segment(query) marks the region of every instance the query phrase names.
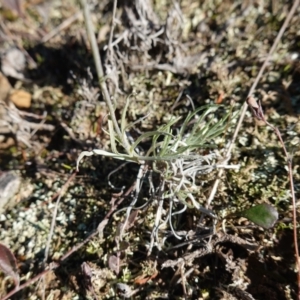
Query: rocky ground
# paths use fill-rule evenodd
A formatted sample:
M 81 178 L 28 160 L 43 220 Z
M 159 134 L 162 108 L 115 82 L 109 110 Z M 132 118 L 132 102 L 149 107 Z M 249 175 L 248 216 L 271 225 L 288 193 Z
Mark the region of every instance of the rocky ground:
M 175 167 L 175 159 L 169 162 L 147 163 L 142 171 L 139 164 L 97 155 L 83 158 L 75 175 L 76 162 L 81 152 L 96 149 L 110 151 L 114 147 L 109 136 L 108 109 L 100 89 L 82 10 L 77 1 L 1 0 L 0 5 L 0 52 L 1 56 L 0 99 L 0 242 L 8 247 L 15 257 L 17 265 L 11 275 L 19 274 L 21 285 L 50 267 L 51 271 L 9 298 L 12 299 L 297 299 L 297 282 L 292 225 L 292 204 L 284 152 L 273 130 L 247 112 L 227 165 L 222 176 L 216 168 L 194 173 L 193 183 L 172 197 L 168 196 L 181 184 L 180 170 L 169 180 L 167 166 Z M 115 114 L 120 123 L 125 116 L 127 138 L 136 141 L 142 134 L 149 133 L 139 144 L 139 153 L 146 153 L 154 143 L 150 132 L 167 129 L 163 126 L 175 118 L 168 135 L 177 135 L 189 113 L 200 110 L 187 124 L 184 140 L 188 140 L 195 122 L 202 134 L 227 115 L 221 131 L 192 151 L 193 155 L 201 155 L 204 166 L 224 163 L 224 155 L 237 123 L 238 114 L 257 75 L 292 5 L 283 1 L 118 1 L 115 11 L 113 1 L 92 1 L 90 3 L 91 18 L 102 60 L 107 88 L 116 109 Z M 299 199 L 300 69 L 300 6 L 291 20 L 253 95 L 261 101 L 267 120 L 279 129 L 293 161 L 295 193 Z M 280 215 L 273 228 L 265 229 L 238 215 L 239 211 L 261 203 L 272 205 Z M 15 281 L 0 272 L 0 300 L 14 288 Z M 207 211 L 200 210 L 206 205 L 216 179 L 221 179 L 217 191 Z M 197 122 L 205 105 L 219 107 L 203 119 L 203 124 Z M 161 148 L 168 134 L 163 134 L 156 141 Z M 140 181 L 144 183 L 139 190 L 133 184 Z M 82 242 L 92 234 L 86 243 L 76 248 Z M 172 204 L 174 209 L 180 213 L 172 215 Z M 137 209 L 128 210 L 131 204 Z M 118 151 L 125 151 L 117 144 Z

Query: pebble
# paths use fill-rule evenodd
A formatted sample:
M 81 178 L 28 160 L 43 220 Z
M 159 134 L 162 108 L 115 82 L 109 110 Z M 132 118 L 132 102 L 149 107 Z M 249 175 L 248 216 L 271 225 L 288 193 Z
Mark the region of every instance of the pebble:
M 0 175 L 0 213 L 6 206 L 10 206 L 11 203 L 9 203 L 20 189 L 21 181 L 20 177 L 15 173 L 10 171 L 6 171 L 8 172 L 1 172 Z

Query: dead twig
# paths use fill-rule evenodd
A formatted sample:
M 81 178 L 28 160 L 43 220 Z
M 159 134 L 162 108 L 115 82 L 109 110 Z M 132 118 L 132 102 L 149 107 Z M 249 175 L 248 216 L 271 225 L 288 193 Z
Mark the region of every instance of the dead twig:
M 256 249 L 258 245 L 254 244 L 251 244 L 242 238 L 232 235 L 228 234 L 224 234 L 220 232 L 215 235 L 206 245 L 204 245 L 200 248 L 190 253 L 185 254 L 184 256 L 179 258 L 175 260 L 169 260 L 165 261 L 162 265 L 162 268 L 170 267 L 173 268 L 176 266 L 181 265 L 183 262 L 186 266 L 187 265 L 191 266 L 196 258 L 201 257 L 214 252 L 217 245 L 220 243 L 228 242 L 235 243 L 241 246 L 247 250 L 252 251 Z
M 61 189 L 59 193 L 59 197 L 57 199 L 54 210 L 53 214 L 52 219 L 51 225 L 45 250 L 44 264 L 48 259 L 51 242 L 52 237 L 53 235 L 56 219 L 59 203 L 61 199 L 67 190 L 71 182 L 72 182 L 76 175 L 76 173 L 74 172 Z

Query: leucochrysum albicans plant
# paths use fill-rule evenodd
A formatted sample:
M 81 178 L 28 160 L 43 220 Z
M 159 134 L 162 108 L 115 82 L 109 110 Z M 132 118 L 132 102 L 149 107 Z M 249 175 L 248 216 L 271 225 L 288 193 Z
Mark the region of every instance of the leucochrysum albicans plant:
M 173 228 L 172 217 L 181 214 L 188 208 L 194 208 L 212 216 L 212 211 L 203 208 L 195 196 L 201 185 L 197 179 L 198 174 L 207 174 L 218 168 L 239 167 L 226 165 L 229 158 L 222 157 L 222 149 L 218 150 L 213 147 L 213 140 L 221 134 L 225 132 L 228 125 L 234 117 L 230 110 L 218 121 L 213 115 L 220 106 L 210 105 L 202 107 L 190 113 L 183 122 L 180 118 L 171 118 L 167 124 L 161 126 L 154 131 L 144 133 L 134 141 L 130 142 L 128 136 L 129 131 L 139 120 L 132 124 L 126 124 L 126 113 L 129 103 L 129 98 L 121 115 L 120 126 L 116 119 L 115 110 L 106 85 L 104 73 L 91 19 L 88 6 L 85 0 L 81 0 L 87 30 L 93 54 L 100 87 L 109 111 L 108 132 L 110 138 L 111 152 L 101 149 L 96 149 L 82 152 L 77 161 L 77 170 L 82 157 L 94 155 L 101 155 L 129 162 L 140 164 L 140 170 L 137 176 L 135 188 L 135 196 L 131 203 L 126 210 L 126 219 L 119 235 L 121 239 L 132 209 L 134 210 L 143 182 L 142 178 L 148 170 L 159 174 L 160 182 L 158 187 L 154 186 L 150 176 L 148 176 L 152 194 L 147 204 L 153 200 L 158 203 L 148 253 L 150 252 L 155 242 L 160 249 L 158 233 L 160 228 L 169 222 L 171 230 L 177 238 L 181 238 Z M 150 139 L 152 140 L 151 146 L 142 153 L 137 150 L 142 142 Z M 198 149 L 207 149 L 206 155 L 201 154 Z M 116 146 L 124 150 L 120 153 Z
M 236 168 L 239 166 L 231 166 L 227 165 L 228 158 L 223 158 L 221 154 L 223 151 L 216 149 L 213 140 L 225 132 L 230 121 L 235 117 L 231 111 L 225 113 L 221 119 L 217 120 L 215 117 L 216 110 L 220 109 L 220 105 L 207 105 L 193 111 L 182 122 L 181 117 L 175 117 L 169 120 L 167 124 L 160 126 L 157 130 L 144 133 L 134 141 L 130 142 L 128 138 L 128 133 L 130 129 L 140 121 L 127 125 L 126 120 L 126 114 L 129 103 L 129 97 L 121 116 L 120 128 L 115 129 L 116 124 L 109 117 L 108 124 L 108 134 L 110 138 L 111 152 L 101 149 L 95 149 L 91 151 L 85 151 L 81 153 L 77 161 L 77 170 L 81 160 L 86 156 L 97 155 L 101 155 L 129 162 L 140 164 L 141 168 L 137 178 L 137 182 L 134 200 L 127 209 L 125 225 L 132 210 L 135 206 L 142 183 L 141 178 L 145 169 L 158 173 L 160 177 L 160 187 L 154 187 L 152 181 L 149 186 L 152 186 L 152 198 L 156 198 L 159 202 L 153 228 L 151 242 L 148 249 L 151 249 L 155 241 L 158 246 L 158 231 L 161 225 L 169 222 L 170 228 L 175 236 L 179 239 L 183 238 L 177 234 L 172 225 L 172 217 L 184 212 L 188 208 L 193 208 L 214 217 L 213 212 L 201 206 L 195 197 L 201 186 L 196 178 L 203 174 L 207 174 L 218 168 Z M 142 142 L 151 139 L 152 143 L 148 150 L 138 151 Z M 205 148 L 207 150 L 205 155 L 198 153 Z M 168 211 L 163 220 L 162 219 L 162 211 Z M 120 152 L 116 149 L 124 148 L 124 152 Z M 118 130 L 122 136 L 117 135 Z M 174 211 L 177 208 L 181 209 Z

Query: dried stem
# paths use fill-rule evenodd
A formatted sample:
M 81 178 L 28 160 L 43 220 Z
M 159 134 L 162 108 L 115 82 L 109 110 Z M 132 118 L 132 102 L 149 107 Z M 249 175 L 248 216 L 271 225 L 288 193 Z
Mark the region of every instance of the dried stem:
M 50 230 L 48 237 L 48 238 L 45 251 L 44 263 L 46 263 L 48 259 L 50 249 L 51 241 L 53 234 L 56 221 L 56 218 L 58 210 L 59 203 L 62 197 L 65 193 L 70 184 L 75 177 L 76 175 L 76 173 L 74 172 L 65 184 L 64 184 L 59 193 L 59 197 L 57 199 L 54 210 L 53 214 L 52 219 Z
M 112 44 L 114 28 L 115 28 L 115 19 L 117 4 L 117 0 L 114 0 L 113 10 L 112 17 L 112 24 L 110 32 L 108 47 L 109 50 L 111 55 L 112 55 L 113 48 Z
M 94 27 L 92 23 L 89 8 L 86 0 L 80 0 L 80 2 L 84 12 L 84 17 L 87 31 L 91 45 L 95 65 L 99 83 L 102 93 L 104 99 L 108 107 L 110 114 L 114 127 L 119 139 L 121 140 L 124 147 L 129 154 L 130 146 L 127 140 L 121 132 L 120 128 L 117 121 L 115 114 L 115 110 L 111 101 L 107 86 L 105 81 L 103 68 L 96 39 L 94 32 L 95 32 Z

